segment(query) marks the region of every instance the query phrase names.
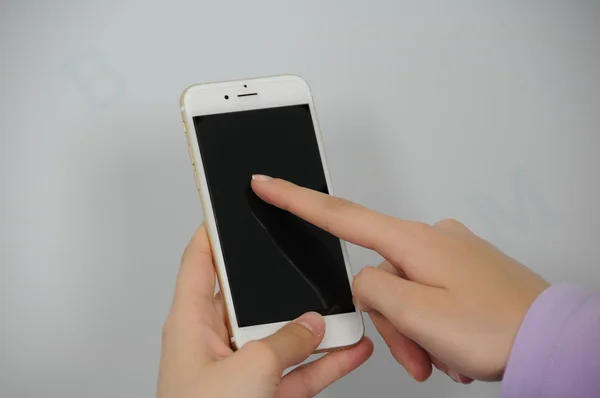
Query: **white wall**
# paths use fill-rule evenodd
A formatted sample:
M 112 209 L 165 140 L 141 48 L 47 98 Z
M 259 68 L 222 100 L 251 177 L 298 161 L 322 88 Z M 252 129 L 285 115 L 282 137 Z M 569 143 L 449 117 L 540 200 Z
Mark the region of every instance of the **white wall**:
M 502 2 L 388 1 L 240 1 L 186 1 L 4 2 L 0 5 L 0 379 L 1 397 L 146 397 L 154 395 L 162 322 L 168 309 L 181 252 L 202 217 L 186 149 L 178 106 L 179 92 L 192 83 L 294 72 L 307 78 L 313 89 L 337 194 L 401 217 L 431 221 L 454 216 L 552 281 L 572 281 L 600 288 L 599 184 L 600 66 L 600 2 Z M 457 386 L 439 374 L 423 386 L 413 382 L 395 363 L 371 325 L 368 332 L 376 340 L 376 353 L 368 364 L 324 393 L 322 397 L 496 397 L 498 385 Z M 354 271 L 379 260 L 374 254 L 351 248 Z

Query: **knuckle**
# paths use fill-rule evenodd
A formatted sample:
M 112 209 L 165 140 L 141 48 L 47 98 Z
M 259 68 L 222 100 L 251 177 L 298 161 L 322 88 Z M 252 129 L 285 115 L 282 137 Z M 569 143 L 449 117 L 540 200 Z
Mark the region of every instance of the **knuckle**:
M 291 344 L 305 345 L 307 341 L 312 342 L 314 339 L 314 335 L 305 327 L 296 323 L 291 323 L 287 325 L 286 330 L 287 339 L 289 340 Z
M 418 221 L 405 221 L 403 224 L 403 229 L 414 239 L 418 240 L 429 239 L 434 228 L 430 225 L 426 223 Z
M 386 310 L 390 319 L 397 325 L 406 324 L 409 320 L 407 319 L 408 313 L 404 305 L 400 305 L 407 293 L 403 290 L 402 286 L 395 283 L 395 277 L 389 278 L 393 275 L 385 274 L 376 267 L 369 266 L 362 269 L 355 278 L 353 284 L 353 292 L 356 298 L 364 304 L 378 311 Z M 384 294 L 387 299 L 382 301 Z
M 255 356 L 259 357 L 266 353 L 265 352 L 269 351 L 269 347 L 267 343 L 261 340 L 255 340 L 249 342 L 245 344 L 244 349 L 249 353 L 252 355 L 257 355 Z
M 323 203 L 322 209 L 323 213 L 323 229 L 329 232 L 333 229 L 336 218 L 341 214 L 345 212 L 352 207 L 352 203 L 344 199 L 338 197 L 332 196 L 328 196 L 324 198 Z
M 296 371 L 300 378 L 300 383 L 305 390 L 305 397 L 316 397 L 321 390 L 317 387 L 323 383 L 320 383 L 320 376 L 317 372 L 312 372 L 307 369 L 309 364 L 304 364 L 297 367 L 300 371 Z
M 371 266 L 367 266 L 362 269 L 355 277 L 353 283 L 354 294 L 358 296 L 362 296 L 366 291 L 371 289 L 375 278 L 378 273 L 377 267 Z
M 324 209 L 328 211 L 328 212 L 337 213 L 343 210 L 348 207 L 349 203 L 349 202 L 342 198 L 341 198 L 334 196 L 328 195 L 324 201 Z
M 265 370 L 270 371 L 277 369 L 278 365 L 278 361 L 277 357 L 275 353 L 268 343 L 262 340 L 255 340 L 257 341 L 252 341 L 246 344 L 244 348 L 245 348 L 248 355 L 254 360 L 257 365 Z
M 433 225 L 436 227 L 448 229 L 455 229 L 464 228 L 464 225 L 459 221 L 455 219 L 451 218 L 447 218 L 439 221 Z
M 338 218 L 341 212 L 343 212 L 346 207 L 345 201 L 340 198 L 332 196 L 328 196 L 324 198 L 322 208 L 322 228 L 326 231 L 331 233 L 334 229 Z

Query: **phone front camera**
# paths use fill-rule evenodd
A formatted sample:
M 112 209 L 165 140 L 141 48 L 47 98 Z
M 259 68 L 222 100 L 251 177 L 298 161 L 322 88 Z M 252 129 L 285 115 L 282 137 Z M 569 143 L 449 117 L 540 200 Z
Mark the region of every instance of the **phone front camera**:
M 226 95 L 223 97 L 227 100 L 230 98 L 228 97 L 230 96 Z

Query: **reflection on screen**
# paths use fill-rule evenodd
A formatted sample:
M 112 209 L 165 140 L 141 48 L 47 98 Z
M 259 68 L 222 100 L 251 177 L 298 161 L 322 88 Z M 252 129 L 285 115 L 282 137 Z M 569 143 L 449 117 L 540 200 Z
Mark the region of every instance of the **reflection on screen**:
M 238 321 L 240 327 L 291 320 L 308 311 L 316 311 L 324 315 L 340 314 L 354 311 L 349 283 L 345 267 L 339 239 L 293 215 L 263 202 L 250 188 L 251 174 L 263 174 L 285 179 L 321 192 L 328 193 L 311 116 L 308 105 L 291 106 L 195 117 L 194 122 L 224 258 Z

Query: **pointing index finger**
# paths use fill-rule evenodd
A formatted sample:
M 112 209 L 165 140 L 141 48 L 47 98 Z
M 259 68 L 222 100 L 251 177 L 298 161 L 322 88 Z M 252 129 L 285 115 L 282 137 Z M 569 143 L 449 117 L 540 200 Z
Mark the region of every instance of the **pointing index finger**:
M 264 176 L 253 176 L 252 187 L 255 193 L 266 202 L 290 212 L 311 223 L 346 241 L 377 251 L 385 257 L 394 246 L 395 258 L 405 245 L 402 238 L 406 236 L 403 232 L 403 228 L 406 221 L 399 220 L 374 211 L 350 201 L 298 186 L 289 182 Z

